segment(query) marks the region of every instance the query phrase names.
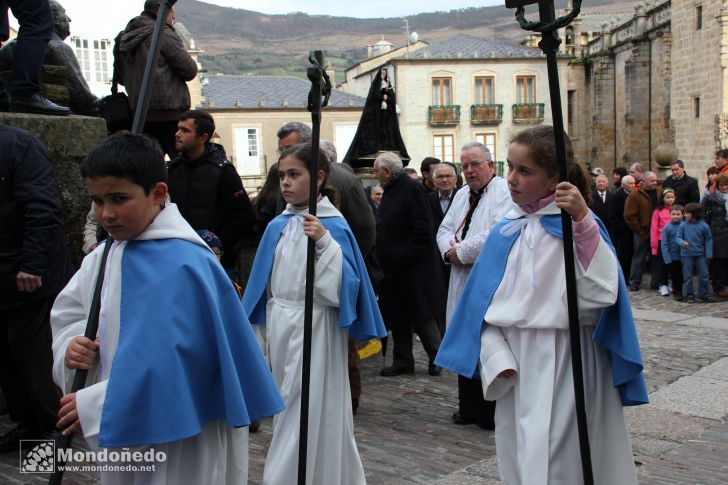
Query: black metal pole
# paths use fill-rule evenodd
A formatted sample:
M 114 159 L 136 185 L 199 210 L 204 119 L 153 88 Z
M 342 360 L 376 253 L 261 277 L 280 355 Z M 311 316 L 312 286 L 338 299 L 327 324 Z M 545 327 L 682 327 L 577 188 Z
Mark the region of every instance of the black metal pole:
M 315 241 L 309 237 L 307 250 L 306 283 L 304 317 L 304 331 L 302 373 L 298 469 L 298 485 L 306 485 L 307 453 L 307 446 L 309 411 L 310 372 L 314 282 L 315 268 Z M 309 170 L 310 175 L 309 198 L 309 213 L 315 216 L 317 212 L 318 189 L 317 180 L 320 137 L 321 109 L 325 105 L 322 101 L 322 95 L 326 90 L 324 83 L 327 78 L 324 71 L 324 60 L 322 51 L 315 51 L 310 60 L 315 66 L 307 69 L 307 74 L 312 83 L 308 101 L 308 108 L 311 112 L 312 122 L 311 163 Z
M 143 76 L 138 100 L 134 115 L 131 133 L 138 134 L 142 133 L 143 128 L 149 103 L 150 91 L 161 46 L 161 37 L 165 26 L 168 13 L 177 0 L 165 0 L 159 7 L 151 41 L 150 48 Z
M 573 242 L 572 219 L 563 208 L 561 214 L 566 283 L 573 384 L 575 397 L 575 406 L 583 477 L 585 485 L 590 485 L 594 483 L 586 415 L 578 306 Z M 538 3 L 540 25 L 525 25 L 525 19 L 518 18 L 522 27 L 541 32 L 541 40 L 539 46 L 546 56 L 555 143 L 560 181 L 568 181 L 568 170 L 566 162 L 566 147 L 557 58 L 558 48 L 561 42 L 557 34 L 557 29 L 568 24 L 579 12 L 581 2 L 575 2 L 574 9 L 568 16 L 556 22 L 554 0 L 507 0 L 507 7 L 520 7 L 515 16 L 522 17 L 524 12 L 523 7 L 528 4 Z
M 89 311 L 89 316 L 84 334 L 84 336 L 90 340 L 95 340 L 98 329 L 100 304 L 101 287 L 103 283 L 108 255 L 113 241 L 110 236 L 106 241 L 101 261 L 101 265 L 98 274 L 91 305 Z M 88 369 L 77 369 L 74 375 L 74 379 L 72 385 L 71 393 L 77 392 L 85 387 L 88 373 Z M 58 454 L 55 464 L 55 469 L 49 479 L 49 485 L 60 485 L 62 481 L 64 463 L 60 458 L 61 454 Z M 73 434 L 60 436 L 57 449 L 64 450 L 70 447 L 73 438 Z
M 584 481 L 586 485 L 594 484 L 586 416 L 582 360 L 574 256 L 572 222 L 570 215 L 562 208 L 561 214 L 568 310 L 573 381 L 576 405 L 577 424 Z M 560 41 L 555 31 L 543 32 L 539 46 L 546 55 L 550 97 L 560 182 L 568 180 L 564 126 L 558 69 L 557 52 Z M 541 1 L 539 5 L 540 21 L 549 22 L 555 20 L 554 3 Z

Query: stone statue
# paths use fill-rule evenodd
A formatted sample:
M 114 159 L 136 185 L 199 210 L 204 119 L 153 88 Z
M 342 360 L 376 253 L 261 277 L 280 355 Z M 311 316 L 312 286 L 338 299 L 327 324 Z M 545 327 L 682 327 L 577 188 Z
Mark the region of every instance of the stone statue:
M 73 113 L 90 116 L 99 116 L 98 108 L 99 100 L 90 90 L 86 81 L 83 76 L 79 63 L 72 48 L 63 42 L 70 34 L 70 19 L 62 5 L 54 0 L 50 0 L 50 4 L 54 19 L 54 32 L 48 45 L 43 63 L 44 66 L 62 66 L 66 68 L 66 75 L 65 84 L 69 94 L 69 106 Z M 8 71 L 12 69 L 15 41 L 13 41 L 0 48 L 0 71 Z

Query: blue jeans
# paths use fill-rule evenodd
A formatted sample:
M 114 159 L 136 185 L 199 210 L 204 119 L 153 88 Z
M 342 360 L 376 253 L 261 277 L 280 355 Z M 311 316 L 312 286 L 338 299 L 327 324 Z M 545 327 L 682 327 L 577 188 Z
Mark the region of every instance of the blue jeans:
M 53 34 L 54 20 L 49 4 L 49 0 L 0 0 L 0 30 L 4 31 L 7 20 L 7 12 L 8 6 L 19 23 L 19 28 L 13 63 L 13 79 L 10 91 L 13 98 L 24 98 L 41 92 L 40 79 L 40 72 L 48 43 Z M 2 81 L 0 81 L 0 90 L 2 90 Z M 5 32 L 1 33 L 5 36 Z
M 683 294 L 686 298 L 694 296 L 693 277 L 693 272 L 697 273 L 699 284 L 698 298 L 702 299 L 708 297 L 709 285 L 709 273 L 705 256 L 681 256 L 684 281 L 684 289 Z

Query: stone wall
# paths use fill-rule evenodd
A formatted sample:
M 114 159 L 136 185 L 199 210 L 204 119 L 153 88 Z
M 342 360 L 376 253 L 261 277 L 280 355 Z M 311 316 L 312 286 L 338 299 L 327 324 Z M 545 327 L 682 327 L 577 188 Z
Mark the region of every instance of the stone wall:
M 52 161 L 54 173 L 60 190 L 63 203 L 63 221 L 64 231 L 75 262 L 80 264 L 83 228 L 90 204 L 84 183 L 80 175 L 80 163 L 93 146 L 106 136 L 106 125 L 104 119 L 79 116 L 59 117 L 29 114 L 11 113 L 0 113 L 0 122 L 12 126 L 28 131 L 41 141 L 48 151 Z
M 672 75 L 670 115 L 675 134 L 675 142 L 681 159 L 685 161 L 689 174 L 700 178 L 701 185 L 705 185 L 707 168 L 713 165 L 715 149 L 728 144 L 728 139 L 717 135 L 716 119 L 724 118 L 727 111 L 725 94 L 726 84 L 725 74 L 728 67 L 728 55 L 720 53 L 728 47 L 728 15 L 726 11 L 728 2 L 717 0 L 690 1 L 681 0 L 672 2 Z M 697 6 L 702 6 L 702 26 L 699 30 L 696 24 Z M 699 97 L 700 113 L 695 113 L 695 101 Z
M 576 147 L 577 155 L 595 167 L 600 167 L 608 171 L 617 166 L 627 166 L 632 163 L 639 162 L 650 168 L 656 168 L 654 153 L 657 146 L 671 140 L 669 117 L 671 67 L 670 57 L 671 43 L 669 16 L 669 2 L 649 7 L 640 4 L 635 9 L 635 16 L 629 21 L 621 25 L 604 26 L 601 35 L 589 43 L 582 53 L 580 69 L 585 71 L 584 85 L 574 87 L 584 92 L 577 110 L 591 115 L 591 129 L 587 132 L 586 139 L 580 140 Z M 576 79 L 581 75 L 571 72 L 570 76 Z
M 569 88 L 583 91 L 577 110 L 591 115 L 592 125 L 586 137 L 576 144 L 577 155 L 593 165 L 606 169 L 639 161 L 657 172 L 661 179 L 670 173 L 665 167 L 661 171 L 654 159 L 656 147 L 666 143 L 674 144 L 680 159 L 684 160 L 688 173 L 705 183 L 707 168 L 713 165 L 715 149 L 728 146 L 728 0 L 673 0 L 636 5 L 633 19 L 621 25 L 605 25 L 600 36 L 590 42 L 583 50 L 582 57 L 570 65 L 585 72 L 583 86 L 576 82 Z M 581 73 L 569 73 L 575 79 L 582 77 Z

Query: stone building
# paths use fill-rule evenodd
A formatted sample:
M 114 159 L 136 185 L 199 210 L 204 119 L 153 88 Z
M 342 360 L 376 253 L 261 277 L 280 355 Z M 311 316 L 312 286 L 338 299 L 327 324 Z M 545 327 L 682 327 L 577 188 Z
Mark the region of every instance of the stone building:
M 311 83 L 304 79 L 280 76 L 248 76 L 214 75 L 203 79 L 201 96 L 204 100 L 196 107 L 208 111 L 215 119 L 217 141 L 225 147 L 228 157 L 235 165 L 246 189 L 251 190 L 262 184 L 270 166 L 277 161 L 277 131 L 286 122 L 297 121 L 311 125 L 311 114 L 307 110 L 307 101 Z M 364 98 L 333 89 L 328 108 L 322 110 L 321 138 L 333 141 L 341 158 L 345 155 L 355 131 L 364 105 Z
M 639 162 L 657 172 L 661 180 L 669 174 L 669 168 L 656 163 L 655 154 L 659 147 L 675 146 L 678 158 L 684 160 L 688 173 L 705 183 L 705 170 L 712 165 L 716 148 L 728 146 L 728 126 L 725 121 L 728 107 L 728 0 L 674 0 L 636 5 L 634 15 L 622 22 L 603 25 L 602 33 L 582 47 L 570 65 L 568 80 L 569 111 L 574 113 L 569 127 L 578 155 L 593 167 L 598 166 L 607 170 L 616 166 Z
M 509 139 L 514 132 L 528 125 L 551 122 L 546 61 L 540 50 L 504 42 L 465 35 L 459 35 L 379 62 L 368 62 L 369 71 L 374 72 L 381 67 L 388 67 L 394 81 L 398 105 L 400 130 L 412 160 L 410 166 L 417 168 L 424 157 L 431 156 L 458 163 L 460 147 L 465 143 L 476 140 L 488 146 L 502 173 Z M 568 57 L 562 56 L 559 60 L 560 78 L 566 79 Z M 566 84 L 562 82 L 562 97 L 566 100 Z M 347 73 L 360 69 L 358 65 L 348 69 Z

